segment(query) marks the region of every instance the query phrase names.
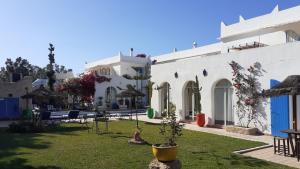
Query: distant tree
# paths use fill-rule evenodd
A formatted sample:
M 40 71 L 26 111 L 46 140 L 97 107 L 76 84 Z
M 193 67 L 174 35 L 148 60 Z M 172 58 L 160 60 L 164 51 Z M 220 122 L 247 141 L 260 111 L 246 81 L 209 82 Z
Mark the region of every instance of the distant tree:
M 7 81 L 7 76 L 6 69 L 3 67 L 1 67 L 0 72 L 0 80 L 3 81 Z
M 66 73 L 71 70 L 67 69 L 66 68 L 64 65 L 61 65 L 55 64 L 55 72 L 58 73 Z
M 46 79 L 47 77 L 47 71 L 46 67 L 42 68 L 38 66 L 33 66 L 33 75 L 32 73 L 33 80 L 40 79 Z
M 33 81 L 37 79 L 40 79 L 53 78 L 48 82 L 55 83 L 55 73 L 67 73 L 68 71 L 72 71 L 72 69 L 68 69 L 63 65 L 58 65 L 53 62 L 55 62 L 54 55 L 54 47 L 51 43 L 50 46 L 49 50 L 50 52 L 48 56 L 49 58 L 49 63 L 46 67 L 42 67 L 30 64 L 28 60 L 21 57 L 16 58 L 14 62 L 11 58 L 7 58 L 5 62 L 5 66 L 0 68 L 0 80 L 3 81 L 10 81 L 11 76 L 14 74 L 18 74 L 23 77 L 26 76 L 31 76 L 33 77 Z M 55 65 L 55 70 L 54 68 Z
M 54 59 L 55 54 L 53 53 L 55 49 L 53 45 L 53 44 L 50 43 L 49 45 L 50 47 L 48 48 L 49 52 L 48 56 L 49 62 L 49 66 L 48 64 L 47 69 L 48 85 L 51 91 L 54 91 L 54 84 L 56 81 L 54 68 L 55 58 Z
M 14 74 L 18 74 L 23 77 L 24 76 L 28 76 L 34 74 L 34 66 L 31 65 L 27 60 L 20 57 L 17 57 L 15 61 L 11 61 L 13 60 L 9 58 L 8 57 L 5 63 L 5 67 L 1 67 L 0 72 L 0 79 L 3 81 L 10 81 L 10 77 Z

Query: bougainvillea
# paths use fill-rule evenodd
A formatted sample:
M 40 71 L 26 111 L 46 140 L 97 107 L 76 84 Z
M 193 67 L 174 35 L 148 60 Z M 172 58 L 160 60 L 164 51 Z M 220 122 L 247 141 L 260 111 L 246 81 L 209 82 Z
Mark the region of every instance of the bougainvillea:
M 259 105 L 259 101 L 260 97 L 259 95 L 261 87 L 260 86 L 259 80 L 258 78 L 263 75 L 262 71 L 265 71 L 261 68 L 261 64 L 259 62 L 255 62 L 253 65 L 248 68 L 246 74 L 244 68 L 236 62 L 232 60 L 232 62 L 228 64 L 230 65 L 233 71 L 233 76 L 232 81 L 233 79 L 233 85 L 235 89 L 235 94 L 237 98 L 236 105 L 236 112 L 239 119 L 239 121 L 240 125 L 248 128 L 251 122 L 253 121 L 257 121 L 259 116 L 257 109 Z
M 60 88 L 59 90 L 63 92 L 66 92 L 73 96 L 80 96 L 81 100 L 89 103 L 93 101 L 94 94 L 96 89 L 95 90 L 95 85 L 96 81 L 98 83 L 108 82 L 112 79 L 104 76 L 98 76 L 97 74 L 93 73 L 89 73 L 85 74 L 82 74 L 78 77 L 80 78 L 75 78 L 71 79 L 63 84 Z
M 80 86 L 80 95 L 84 101 L 89 102 L 93 99 L 90 98 L 93 97 L 95 92 L 95 76 L 93 74 L 89 73 L 90 74 L 84 74 L 80 76 L 80 82 L 79 80 Z

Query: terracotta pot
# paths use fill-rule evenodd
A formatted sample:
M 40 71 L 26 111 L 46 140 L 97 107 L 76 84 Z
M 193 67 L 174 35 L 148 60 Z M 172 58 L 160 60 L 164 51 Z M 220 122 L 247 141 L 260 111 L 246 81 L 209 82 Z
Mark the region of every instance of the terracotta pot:
M 162 161 L 171 161 L 176 160 L 177 152 L 177 145 L 175 146 L 160 147 L 160 144 L 156 144 L 152 145 L 152 151 L 155 158 L 157 158 L 157 160 Z
M 205 124 L 205 114 L 201 113 L 198 113 L 196 116 L 196 122 L 198 126 L 203 127 Z

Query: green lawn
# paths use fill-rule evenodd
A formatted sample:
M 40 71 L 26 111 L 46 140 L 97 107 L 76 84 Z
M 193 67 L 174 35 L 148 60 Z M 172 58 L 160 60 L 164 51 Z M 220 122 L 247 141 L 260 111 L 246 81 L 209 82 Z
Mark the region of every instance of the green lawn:
M 153 158 L 150 145 L 129 145 L 127 142 L 133 133 L 135 126 L 135 121 L 120 121 L 110 122 L 109 127 L 110 133 L 98 135 L 94 133 L 89 133 L 78 124 L 65 124 L 51 132 L 36 134 L 12 134 L 4 132 L 0 132 L 0 169 L 14 169 L 18 168 L 39 169 L 107 169 L 115 168 L 122 169 L 146 169 L 149 163 Z M 217 168 L 238 168 L 242 169 L 251 168 L 289 168 L 282 166 L 255 159 L 232 154 L 233 151 L 262 145 L 262 143 L 246 141 L 227 137 L 204 133 L 184 130 L 183 135 L 178 141 L 179 147 L 179 151 L 178 158 L 182 161 L 184 169 Z M 151 144 L 164 142 L 158 134 L 158 125 L 151 125 L 141 124 L 143 130 L 142 137 Z M 101 124 L 102 129 L 104 124 Z

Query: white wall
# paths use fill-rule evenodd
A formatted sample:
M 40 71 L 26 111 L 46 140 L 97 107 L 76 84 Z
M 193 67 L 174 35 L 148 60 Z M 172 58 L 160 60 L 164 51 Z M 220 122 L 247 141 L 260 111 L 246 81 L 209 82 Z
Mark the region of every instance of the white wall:
M 114 87 L 116 89 L 117 93 L 118 93 L 122 92 L 116 87 L 121 87 L 122 89 L 126 89 L 126 87 L 128 84 L 135 85 L 135 81 L 133 80 L 128 80 L 122 77 L 115 75 L 111 76 L 110 75 L 111 81 L 109 82 L 103 82 L 101 83 L 95 82 L 95 89 L 96 87 L 95 95 L 95 99 L 98 99 L 98 97 L 103 97 L 103 102 L 105 102 L 105 92 L 108 87 Z M 98 101 L 99 100 L 95 100 L 97 104 Z
M 300 74 L 299 64 L 300 62 L 300 42 L 295 42 L 286 44 L 271 46 L 260 48 L 250 49 L 232 53 L 226 53 L 209 56 L 202 56 L 178 60 L 162 64 L 152 65 L 151 71 L 152 77 L 151 81 L 155 82 L 154 87 L 160 85 L 164 82 L 168 82 L 171 88 L 170 95 L 170 101 L 176 104 L 177 110 L 176 109 L 178 115 L 183 111 L 183 90 L 185 83 L 191 80 L 195 80 L 195 76 L 198 75 L 200 84 L 203 88 L 201 93 L 202 97 L 201 104 L 202 102 L 202 111 L 214 122 L 214 112 L 213 108 L 214 106 L 213 102 L 214 98 L 213 90 L 216 83 L 222 79 L 228 79 L 230 82 L 232 78 L 232 71 L 228 63 L 233 60 L 245 67 L 247 67 L 255 62 L 260 62 L 263 68 L 266 72 L 263 77 L 260 78 L 261 84 L 263 89 L 268 89 L 270 84 L 270 79 L 282 80 L 290 75 L 296 74 Z M 267 105 L 264 105 L 266 116 L 264 120 L 264 126 L 258 126 L 265 132 L 270 133 L 270 107 L 268 103 Z M 155 110 L 159 110 L 159 106 L 158 91 L 153 89 L 152 106 Z M 207 69 L 208 76 L 204 77 L 202 73 L 203 69 Z M 178 74 L 178 78 L 173 77 L 176 71 Z M 192 53 L 191 51 L 190 55 L 197 55 L 197 53 Z M 181 57 L 189 57 L 187 54 Z
M 131 58 L 132 59 L 128 59 L 129 57 L 127 57 L 122 56 L 122 58 L 126 58 L 125 60 L 121 60 L 120 62 L 110 66 L 112 68 L 110 76 L 105 76 L 112 79 L 111 80 L 110 82 L 105 82 L 98 84 L 100 83 L 95 82 L 95 89 L 96 87 L 95 95 L 95 99 L 98 99 L 98 97 L 103 97 L 103 103 L 105 100 L 105 92 L 108 87 L 113 87 L 117 90 L 117 94 L 118 93 L 122 92 L 116 87 L 119 87 L 123 89 L 127 89 L 127 84 L 136 85 L 136 81 L 134 80 L 129 80 L 123 77 L 124 74 L 127 74 L 131 76 L 136 76 L 136 72 L 135 71 L 132 67 L 145 67 L 145 66 L 150 60 L 146 58 L 142 58 L 130 57 Z M 141 87 L 141 82 L 142 84 L 143 91 L 145 94 L 145 91 L 143 87 L 148 84 L 146 82 L 142 82 L 139 80 L 137 84 L 138 86 L 139 91 Z M 142 99 L 145 103 L 146 99 L 146 98 Z M 95 100 L 96 104 L 99 100 Z M 139 60 L 136 62 L 134 61 Z
M 297 23 L 299 23 L 300 19 L 300 6 L 295 6 L 297 7 L 290 8 L 285 10 L 279 11 L 276 9 L 272 12 L 266 15 L 264 15 L 257 17 L 249 19 L 230 25 L 226 26 L 225 24 L 221 24 L 221 41 L 225 42 L 232 41 L 238 39 L 255 36 L 257 35 L 275 32 L 288 30 L 288 28 L 295 27 L 299 28 Z
M 279 32 L 270 33 L 257 36 L 255 36 L 248 38 L 241 39 L 233 41 L 227 42 L 228 43 L 223 43 L 222 52 L 222 53 L 226 53 L 228 48 L 237 47 L 240 45 L 245 45 L 246 43 L 250 44 L 254 42 L 258 42 L 269 46 L 273 46 L 274 45 L 286 43 L 286 33 L 283 31 L 277 31 Z M 232 51 L 233 50 L 229 51 L 232 52 Z

